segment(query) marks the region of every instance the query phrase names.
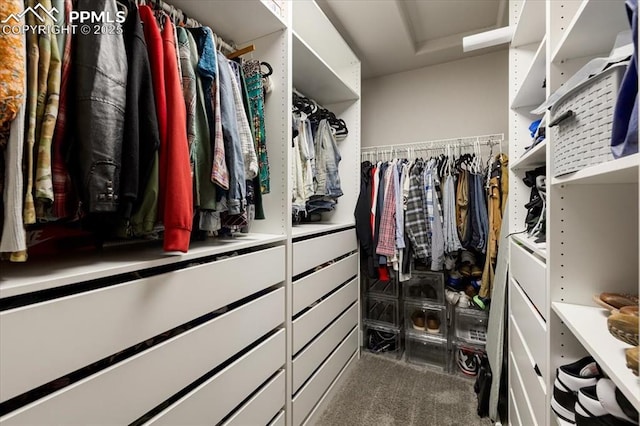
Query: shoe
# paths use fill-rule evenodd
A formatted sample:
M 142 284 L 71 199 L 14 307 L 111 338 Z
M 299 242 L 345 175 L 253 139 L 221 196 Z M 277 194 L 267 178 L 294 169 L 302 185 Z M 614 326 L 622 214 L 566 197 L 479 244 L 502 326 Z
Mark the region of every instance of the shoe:
M 639 317 L 636 315 L 629 315 L 618 312 L 610 315 L 607 320 L 608 329 L 611 334 L 618 339 L 633 346 L 638 346 L 638 339 Z
M 619 309 L 626 306 L 638 305 L 639 300 L 637 295 L 624 294 L 614 293 L 602 293 L 599 295 L 594 295 L 593 300 L 599 305 L 611 311 L 615 309 Z
M 454 305 L 456 305 L 460 299 L 460 293 L 456 291 L 451 290 L 447 288 L 446 290 L 445 288 L 445 298 L 449 304 Z
M 578 391 L 578 399 L 575 408 L 575 421 L 577 426 L 610 425 L 638 425 L 638 413 L 632 405 L 620 391 L 611 380 L 602 378 L 598 381 L 596 385 L 582 388 Z
M 459 299 L 457 305 L 458 307 L 467 308 L 471 307 L 472 303 L 471 299 L 465 292 L 461 291 L 457 294 L 459 294 Z
M 477 266 L 478 265 L 473 265 L 471 268 L 471 277 L 476 278 L 481 278 L 483 273 L 482 269 Z
M 639 349 L 637 345 L 636 347 L 632 348 L 625 349 L 626 366 L 637 376 L 639 375 Z
M 428 314 L 427 317 L 426 325 L 426 329 L 427 333 L 434 334 L 439 334 L 440 332 L 440 320 L 437 315 L 432 314 Z
M 631 306 L 625 306 L 617 310 L 612 311 L 612 313 L 614 313 L 618 312 L 622 314 L 629 315 L 638 316 L 639 314 L 639 308 L 636 304 Z
M 478 355 L 474 352 L 467 349 L 461 348 L 456 351 L 456 361 L 459 368 L 463 374 L 470 376 L 476 376 L 479 370 L 480 362 Z
M 460 274 L 465 277 L 470 277 L 472 274 L 472 265 L 468 264 L 463 264 L 465 265 L 460 266 L 459 271 Z
M 568 422 L 575 423 L 575 407 L 577 400 L 577 393 L 579 389 L 590 386 L 594 386 L 602 375 L 593 357 L 587 356 L 571 364 L 560 366 L 556 371 L 556 376 L 551 404 L 553 410 L 559 417 Z
M 475 265 L 476 262 L 475 257 L 471 252 L 467 250 L 463 250 L 460 255 L 460 263 L 462 264 Z
M 434 287 L 430 284 L 423 284 L 421 287 L 422 291 L 421 292 L 423 298 L 431 299 L 434 300 L 438 300 L 437 292 L 436 291 Z
M 424 313 L 421 311 L 414 311 L 411 317 L 412 323 L 413 328 L 417 330 L 424 331 L 425 331 L 425 320 Z
M 468 297 L 472 298 L 477 295 L 477 292 L 473 285 L 469 284 L 468 283 L 465 287 L 464 292 Z

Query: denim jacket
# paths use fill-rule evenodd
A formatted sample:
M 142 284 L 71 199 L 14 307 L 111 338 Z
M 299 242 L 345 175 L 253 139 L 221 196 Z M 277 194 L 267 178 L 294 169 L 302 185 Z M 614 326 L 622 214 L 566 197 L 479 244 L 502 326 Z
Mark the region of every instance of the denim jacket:
M 76 150 L 82 187 L 83 200 L 89 212 L 113 212 L 117 210 L 120 191 L 120 175 L 125 114 L 128 66 L 123 35 L 109 34 L 77 35 L 75 56 L 77 124 L 76 129 Z M 116 0 L 78 0 L 77 10 L 100 13 L 105 12 L 114 17 L 117 11 Z

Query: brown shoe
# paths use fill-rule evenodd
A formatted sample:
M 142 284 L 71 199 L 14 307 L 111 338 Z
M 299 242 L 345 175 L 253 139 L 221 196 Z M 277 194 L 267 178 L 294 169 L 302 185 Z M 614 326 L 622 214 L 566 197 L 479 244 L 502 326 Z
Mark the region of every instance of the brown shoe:
M 483 273 L 482 269 L 475 265 L 473 265 L 472 268 L 471 272 L 471 276 L 475 278 L 481 278 Z
M 622 314 L 629 315 L 638 316 L 639 314 L 639 309 L 638 305 L 634 305 L 630 306 L 625 306 L 616 311 Z
M 602 293 L 598 296 L 594 296 L 593 299 L 597 304 L 609 310 L 619 309 L 626 306 L 637 305 L 639 300 L 637 295 L 624 294 L 614 293 Z
M 639 317 L 632 315 L 626 315 L 618 312 L 610 315 L 607 321 L 609 332 L 615 337 L 620 340 L 633 346 L 638 346 L 638 339 Z
M 424 313 L 421 311 L 415 311 L 412 315 L 411 317 L 414 329 L 424 331 L 425 329 L 425 322 Z
M 427 315 L 427 326 L 426 330 L 427 332 L 432 334 L 436 334 L 440 333 L 440 322 L 439 318 L 435 315 L 429 314 L 431 315 Z
M 632 371 L 637 377 L 639 374 L 639 349 L 637 345 L 636 347 L 627 349 L 625 351 L 626 364 L 628 368 L 632 370 Z

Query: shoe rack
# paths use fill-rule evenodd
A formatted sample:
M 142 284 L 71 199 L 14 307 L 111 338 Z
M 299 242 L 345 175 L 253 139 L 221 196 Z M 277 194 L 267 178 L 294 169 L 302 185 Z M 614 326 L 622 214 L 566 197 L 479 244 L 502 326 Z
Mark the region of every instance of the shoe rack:
M 639 294 L 639 264 L 638 187 L 640 158 L 638 154 L 587 167 L 567 175 L 553 176 L 554 152 L 559 143 L 548 128 L 546 140 L 527 153 L 524 148 L 532 143 L 528 124 L 543 116 L 530 113 L 591 59 L 608 56 L 618 33 L 629 28 L 623 0 L 599 1 L 593 0 L 510 1 L 510 24 L 516 27 L 510 48 L 509 111 L 510 157 L 510 233 L 523 231 L 530 190 L 522 181 L 525 171 L 545 165 L 547 174 L 546 244 L 538 244 L 523 235 L 512 236 L 509 246 L 509 415 L 511 425 L 553 425 L 562 423 L 550 409 L 556 368 L 590 354 L 633 405 L 640 410 L 640 386 L 637 377 L 626 367 L 624 349 L 630 347 L 611 336 L 607 328 L 607 313 L 592 301 L 592 296 L 605 292 Z

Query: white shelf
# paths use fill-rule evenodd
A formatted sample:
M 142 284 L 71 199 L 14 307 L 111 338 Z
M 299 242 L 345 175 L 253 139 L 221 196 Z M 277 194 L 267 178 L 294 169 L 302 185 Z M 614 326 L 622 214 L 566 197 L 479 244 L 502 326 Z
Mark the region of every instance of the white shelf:
M 540 257 L 546 260 L 547 256 L 546 243 L 536 243 L 532 237 L 530 237 L 526 234 L 518 234 L 511 236 L 514 240 L 527 248 L 535 254 Z
M 626 366 L 624 349 L 632 347 L 611 336 L 607 327 L 607 310 L 594 307 L 554 302 L 553 309 L 578 340 L 597 362 L 603 370 L 636 408 L 640 410 L 640 385 L 636 376 Z
M 512 109 L 520 108 L 526 106 L 539 106 L 546 98 L 546 91 L 543 85 L 546 75 L 546 36 L 540 43 L 529 68 L 511 104 Z
M 295 238 L 306 237 L 327 232 L 339 230 L 355 226 L 355 223 L 343 223 L 339 224 L 331 223 L 310 223 L 306 224 L 294 225 L 292 229 L 292 237 Z
M 296 32 L 293 32 L 293 86 L 304 95 L 313 99 L 322 105 L 327 105 L 346 101 L 357 100 L 359 97 L 358 93 L 344 81 L 340 77 L 313 49 L 298 36 Z
M 267 244 L 282 242 L 287 238 L 282 235 L 258 234 L 239 234 L 236 238 L 219 238 L 209 241 L 192 244 L 188 253 L 165 253 L 159 245 L 143 248 L 137 245 L 106 249 L 100 253 L 77 254 L 67 257 L 57 257 L 52 260 L 44 260 L 34 259 L 25 264 L 3 264 L 0 279 L 0 299 L 86 281 L 93 280 L 186 261 L 227 253 Z
M 538 0 L 525 0 L 522 5 L 522 9 L 518 18 L 517 25 L 512 39 L 511 46 L 516 47 L 538 42 L 542 39 L 545 33 L 545 2 Z
M 528 169 L 535 168 L 546 164 L 546 158 L 547 140 L 545 139 L 533 148 L 526 152 L 521 157 L 511 164 L 511 169 L 515 170 Z
M 621 31 L 630 29 L 625 9 L 624 1 L 583 0 L 572 20 L 551 57 L 551 61 L 555 63 L 560 61 L 603 54 L 607 56 L 613 47 L 617 34 Z
M 562 176 L 552 178 L 552 185 L 567 184 L 609 184 L 632 183 L 638 183 L 640 162 L 640 154 L 635 154 L 593 166 Z
M 200 23 L 211 27 L 215 33 L 224 38 L 229 42 L 237 42 L 240 48 L 245 43 L 286 28 L 286 24 L 284 18 L 276 15 L 268 6 L 270 0 L 260 1 L 227 1 L 207 2 L 195 0 L 167 0 L 168 3 L 180 9 L 190 17 L 196 18 Z

